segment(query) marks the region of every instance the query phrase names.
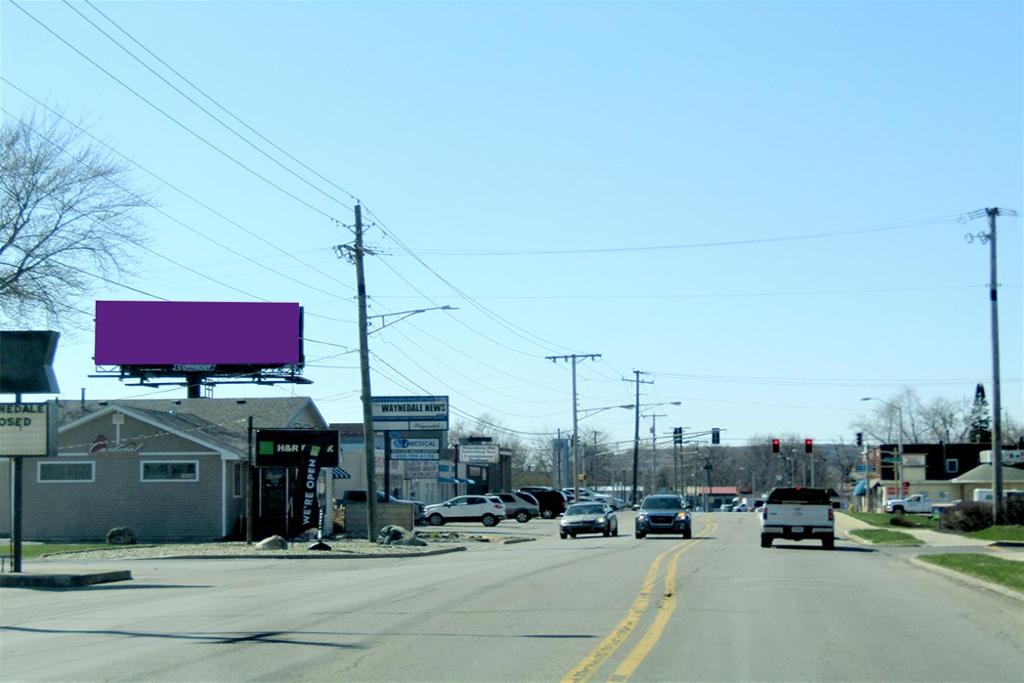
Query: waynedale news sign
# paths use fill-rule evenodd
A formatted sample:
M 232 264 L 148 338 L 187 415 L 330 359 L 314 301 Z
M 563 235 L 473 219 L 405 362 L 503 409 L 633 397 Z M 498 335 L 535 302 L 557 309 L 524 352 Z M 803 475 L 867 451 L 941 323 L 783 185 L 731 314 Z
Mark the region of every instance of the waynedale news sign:
M 56 402 L 41 402 L 39 403 L 0 403 L 0 457 L 21 456 L 45 456 L 56 455 L 58 441 L 57 436 Z

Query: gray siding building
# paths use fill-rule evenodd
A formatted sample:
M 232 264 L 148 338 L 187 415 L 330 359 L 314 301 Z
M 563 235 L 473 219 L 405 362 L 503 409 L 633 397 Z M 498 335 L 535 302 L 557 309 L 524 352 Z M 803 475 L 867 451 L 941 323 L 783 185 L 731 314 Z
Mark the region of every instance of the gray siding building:
M 100 541 L 112 527 L 129 526 L 141 542 L 212 540 L 239 533 L 245 510 L 243 477 L 248 451 L 248 421 L 251 415 L 255 428 L 328 428 L 325 421 L 309 397 L 260 399 L 194 399 L 120 400 L 59 403 L 59 456 L 24 459 L 22 536 L 27 540 L 52 541 Z M 0 466 L 0 534 L 11 534 L 11 492 L 10 469 L 5 461 Z M 260 489 L 256 483 L 254 517 L 259 516 Z

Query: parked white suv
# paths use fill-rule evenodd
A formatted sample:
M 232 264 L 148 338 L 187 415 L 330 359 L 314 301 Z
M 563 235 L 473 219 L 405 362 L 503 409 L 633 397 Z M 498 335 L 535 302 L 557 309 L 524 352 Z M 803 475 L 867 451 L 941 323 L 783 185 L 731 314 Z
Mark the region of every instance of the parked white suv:
M 431 525 L 439 526 L 451 521 L 479 521 L 485 526 L 490 527 L 495 526 L 506 517 L 505 507 L 500 498 L 495 496 L 468 495 L 455 497 L 442 503 L 426 506 L 425 512 L 427 520 Z

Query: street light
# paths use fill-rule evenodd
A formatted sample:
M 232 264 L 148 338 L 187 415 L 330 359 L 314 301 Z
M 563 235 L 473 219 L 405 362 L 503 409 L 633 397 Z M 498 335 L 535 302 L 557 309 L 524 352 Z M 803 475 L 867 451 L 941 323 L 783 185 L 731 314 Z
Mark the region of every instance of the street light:
M 878 401 L 898 411 L 898 418 L 899 426 L 897 452 L 898 458 L 898 467 L 897 471 L 898 477 L 897 497 L 902 495 L 903 487 L 903 478 L 904 474 L 903 467 L 903 430 L 902 407 L 879 398 L 875 397 L 863 397 L 861 401 L 868 401 L 873 400 Z
M 621 405 L 607 406 L 591 408 L 578 409 L 575 411 L 577 416 L 576 420 L 577 424 L 581 420 L 604 411 L 618 408 L 623 409 L 635 409 L 635 404 L 623 404 Z M 573 441 L 573 453 L 575 461 L 577 450 L 577 446 L 575 442 L 578 437 L 574 436 Z M 577 470 L 577 481 L 573 482 L 574 492 L 578 497 L 578 476 L 579 472 Z M 586 471 L 585 466 L 582 471 Z M 574 435 L 576 430 L 574 428 Z

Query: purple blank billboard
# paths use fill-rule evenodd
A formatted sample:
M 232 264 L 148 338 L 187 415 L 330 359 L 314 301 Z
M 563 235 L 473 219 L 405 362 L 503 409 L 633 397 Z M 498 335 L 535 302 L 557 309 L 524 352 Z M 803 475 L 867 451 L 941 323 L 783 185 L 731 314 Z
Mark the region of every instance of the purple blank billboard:
M 95 360 L 96 365 L 122 365 L 163 366 L 207 364 L 269 366 L 302 364 L 301 328 L 301 307 L 294 303 L 119 301 L 96 301 Z

